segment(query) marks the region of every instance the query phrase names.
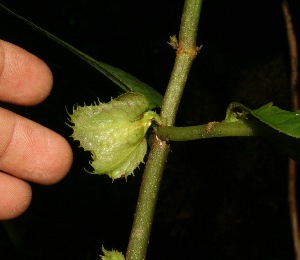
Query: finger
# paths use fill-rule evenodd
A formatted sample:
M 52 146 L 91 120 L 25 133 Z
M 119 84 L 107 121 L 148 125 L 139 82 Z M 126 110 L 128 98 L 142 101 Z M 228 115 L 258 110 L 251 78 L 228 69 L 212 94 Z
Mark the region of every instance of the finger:
M 17 46 L 5 41 L 0 40 L 0 100 L 21 105 L 34 105 L 44 100 L 49 94 L 51 90 L 53 82 L 53 78 L 49 67 L 41 60 L 32 54 Z
M 0 150 L 0 170 L 8 173 L 16 177 L 42 184 L 49 184 L 57 182 L 65 176 L 71 167 L 72 159 L 72 151 L 68 143 L 63 137 L 49 129 L 38 124 L 28 119 L 22 117 L 10 111 L 0 108 L 0 131 L 1 135 Z
M 22 214 L 28 207 L 31 201 L 32 193 L 30 185 L 26 182 L 15 177 L 9 175 L 5 173 L 0 172 L 0 220 L 5 220 L 14 218 Z

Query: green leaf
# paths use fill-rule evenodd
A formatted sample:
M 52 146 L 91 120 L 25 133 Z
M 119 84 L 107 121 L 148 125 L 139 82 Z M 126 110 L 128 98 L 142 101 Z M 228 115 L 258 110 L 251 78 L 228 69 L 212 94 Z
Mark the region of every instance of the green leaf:
M 293 112 L 287 111 L 281 109 L 276 106 L 274 106 L 270 103 L 258 109 L 254 110 L 252 110 L 252 115 L 259 119 L 259 120 L 282 133 L 283 133 L 292 137 L 299 138 L 300 136 L 300 111 Z
M 43 29 L 21 16 L 15 13 L 6 7 L 0 4 L 0 8 L 1 8 L 10 14 L 26 23 L 32 27 L 53 40 L 66 48 L 85 61 L 100 72 L 111 80 L 126 92 L 137 92 L 143 94 L 147 99 L 150 105 L 150 108 L 160 107 L 163 99 L 162 95 L 150 86 L 144 83 L 132 75 L 122 70 L 102 62 L 98 61 L 69 44 Z
M 286 111 L 279 108 L 271 103 L 269 103 L 255 110 L 251 110 L 243 105 L 235 102 L 230 104 L 227 110 L 226 115 L 225 121 L 229 122 L 242 121 L 246 121 L 253 120 L 253 117 L 263 124 L 270 127 L 264 128 L 264 134 L 262 134 L 276 144 L 280 149 L 285 151 L 289 156 L 299 163 L 300 163 L 300 139 L 298 139 L 300 136 L 300 110 L 295 112 Z
M 227 110 L 226 115 L 225 121 L 232 122 L 240 120 L 247 120 L 250 114 L 256 118 L 260 121 L 266 124 L 272 128 L 282 133 L 295 138 L 300 138 L 300 110 L 293 112 L 283 110 L 276 106 L 273 106 L 273 103 L 269 103 L 255 110 L 251 110 L 240 103 L 235 102 L 230 104 Z

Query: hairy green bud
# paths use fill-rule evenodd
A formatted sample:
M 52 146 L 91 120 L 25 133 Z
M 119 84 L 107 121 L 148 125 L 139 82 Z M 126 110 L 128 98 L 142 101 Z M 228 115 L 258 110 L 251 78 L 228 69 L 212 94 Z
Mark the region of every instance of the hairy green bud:
M 122 177 L 126 177 L 131 174 L 138 166 L 142 162 L 147 151 L 147 144 L 145 135 L 153 120 L 160 121 L 159 116 L 153 111 L 149 111 L 149 101 L 141 94 L 131 92 L 122 95 L 117 98 L 112 100 L 108 103 L 103 103 L 99 102 L 89 106 L 76 106 L 73 110 L 73 114 L 70 114 L 70 120 L 73 131 L 72 137 L 80 142 L 80 145 L 83 149 L 92 153 L 92 160 L 90 163 L 94 170 L 92 173 L 99 174 L 106 174 L 113 179 Z
M 102 245 L 102 250 L 104 254 L 103 257 L 101 254 L 101 260 L 125 260 L 125 258 L 123 254 L 121 252 L 114 250 L 110 251 L 106 250 L 105 249 Z

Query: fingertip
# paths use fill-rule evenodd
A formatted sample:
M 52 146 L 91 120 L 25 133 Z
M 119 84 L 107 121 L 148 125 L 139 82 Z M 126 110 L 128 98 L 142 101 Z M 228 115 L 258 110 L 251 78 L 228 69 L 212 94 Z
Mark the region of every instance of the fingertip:
M 49 148 L 49 154 L 48 158 L 50 158 L 46 164 L 45 162 L 44 168 L 45 169 L 43 176 L 36 182 L 47 185 L 57 183 L 66 176 L 70 169 L 73 161 L 73 153 L 71 148 L 69 144 L 65 138 L 58 134 L 52 131 L 52 140 L 51 144 Z
M 7 102 L 22 105 L 34 105 L 44 100 L 50 93 L 53 83 L 53 77 L 50 68 L 40 59 L 34 55 L 19 47 L 6 41 L 0 40 L 0 100 Z
M 19 169 L 16 171 L 19 172 L 18 177 L 24 178 L 26 180 L 41 184 L 48 185 L 56 183 L 66 176 L 72 166 L 73 156 L 72 150 L 66 139 L 57 133 L 49 129 L 42 126 L 38 126 L 34 127 L 35 122 L 30 122 L 33 124 L 27 129 L 28 132 L 25 131 L 24 138 L 27 138 L 27 145 L 25 153 L 29 156 L 21 163 L 23 170 Z
M 0 121 L 0 131 L 3 127 L 2 145 L 0 141 L 0 168 L 1 170 L 21 179 L 41 184 L 52 184 L 61 180 L 68 172 L 71 166 L 73 159 L 72 149 L 66 139 L 57 133 L 35 122 L 20 116 L 10 111 L 4 109 L 0 110 L 1 114 Z
M 0 220 L 6 220 L 15 218 L 19 216 L 26 211 L 30 204 L 32 196 L 32 191 L 30 185 L 26 182 L 13 176 L 7 174 L 0 171 Z

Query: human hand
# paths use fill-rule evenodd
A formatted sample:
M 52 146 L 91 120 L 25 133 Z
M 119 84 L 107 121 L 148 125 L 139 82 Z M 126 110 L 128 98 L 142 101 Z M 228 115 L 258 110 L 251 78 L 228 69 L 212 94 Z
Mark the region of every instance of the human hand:
M 66 140 L 55 132 L 19 115 L 0 107 L 0 220 L 10 219 L 18 216 L 24 212 L 28 207 L 30 203 L 32 194 L 30 185 L 25 181 L 29 181 L 41 184 L 52 184 L 57 182 L 63 178 L 69 170 L 72 163 L 72 151 Z M 44 100 L 49 94 L 51 90 L 53 81 L 51 71 L 45 63 L 35 56 L 29 53 L 23 49 L 5 41 L 0 41 L 0 100 L 6 102 L 21 105 L 34 105 Z

